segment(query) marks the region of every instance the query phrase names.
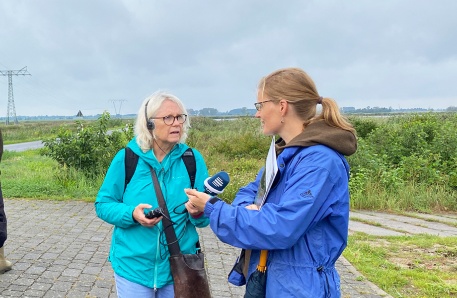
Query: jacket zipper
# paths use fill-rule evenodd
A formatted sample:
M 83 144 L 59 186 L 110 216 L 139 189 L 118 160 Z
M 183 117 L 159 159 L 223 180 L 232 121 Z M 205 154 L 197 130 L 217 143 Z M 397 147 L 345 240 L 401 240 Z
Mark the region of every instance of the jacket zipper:
M 159 259 L 160 255 L 160 233 L 158 233 L 157 236 L 156 254 L 155 261 L 154 279 L 154 292 L 157 292 L 157 280 L 158 264 L 157 260 Z M 161 223 L 157 223 L 160 225 L 161 225 Z M 159 228 L 158 226 L 157 228 Z

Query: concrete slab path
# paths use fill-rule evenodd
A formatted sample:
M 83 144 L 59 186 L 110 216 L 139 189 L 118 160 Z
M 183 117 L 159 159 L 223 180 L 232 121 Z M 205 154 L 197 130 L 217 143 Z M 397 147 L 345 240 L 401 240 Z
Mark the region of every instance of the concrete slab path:
M 13 269 L 0 276 L 0 297 L 116 297 L 113 274 L 110 264 L 107 259 L 111 238 L 112 226 L 96 218 L 93 203 L 69 201 L 47 201 L 19 199 L 6 199 L 5 205 L 8 219 L 8 239 L 5 245 L 5 251 L 8 259 L 13 262 Z M 436 218 L 425 216 L 421 219 L 417 217 L 400 217 L 384 214 L 357 211 L 351 213 L 351 217 L 367 220 L 363 222 L 351 220 L 350 232 L 360 231 L 379 235 L 402 234 L 428 231 L 442 235 L 457 235 L 456 225 L 446 225 L 457 220 L 454 216 Z M 209 228 L 199 230 L 203 250 L 206 254 L 208 274 L 213 297 L 243 297 L 244 287 L 235 287 L 227 282 L 227 276 L 239 251 L 217 240 Z M 360 297 L 391 297 L 365 279 L 348 261 L 341 257 L 336 264 L 341 277 L 342 298 Z M 381 226 L 367 224 L 368 220 L 372 223 L 379 222 Z M 441 222 L 430 222 L 430 218 Z M 409 225 L 407 230 L 405 224 Z

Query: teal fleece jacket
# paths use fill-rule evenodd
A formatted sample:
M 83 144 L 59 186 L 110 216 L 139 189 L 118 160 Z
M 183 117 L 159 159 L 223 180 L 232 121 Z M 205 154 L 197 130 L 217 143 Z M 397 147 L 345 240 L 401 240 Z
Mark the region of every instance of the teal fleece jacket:
M 196 244 L 199 238 L 195 227 L 206 227 L 209 223 L 209 219 L 204 216 L 194 219 L 186 210 L 183 204 L 189 200 L 183 190 L 191 187 L 189 176 L 181 156 L 189 146 L 179 143 L 166 156 L 161 163 L 156 158 L 152 150 L 143 153 L 134 138 L 128 145 L 139 157 L 138 163 L 134 174 L 124 193 L 125 167 L 124 161 L 125 149 L 120 150 L 113 159 L 95 201 L 95 209 L 98 217 L 108 223 L 114 225 L 109 256 L 114 272 L 130 281 L 152 288 L 160 288 L 173 282 L 168 258 L 169 254 L 161 221 L 154 227 L 145 227 L 133 220 L 132 214 L 136 206 L 141 203 L 151 204 L 155 208 L 159 206 L 157 200 L 149 167 L 150 164 L 156 171 L 162 192 L 174 226 L 182 253 L 197 253 Z M 196 162 L 196 176 L 194 188 L 204 191 L 204 181 L 208 176 L 208 171 L 203 157 L 197 150 L 193 149 Z

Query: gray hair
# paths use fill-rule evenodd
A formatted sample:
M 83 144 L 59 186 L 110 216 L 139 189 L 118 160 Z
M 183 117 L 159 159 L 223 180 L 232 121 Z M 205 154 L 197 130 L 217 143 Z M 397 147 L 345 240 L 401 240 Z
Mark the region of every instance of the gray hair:
M 134 129 L 135 134 L 137 143 L 144 153 L 145 152 L 151 149 L 153 140 L 155 137 L 154 130 L 150 132 L 147 127 L 147 118 L 155 117 L 158 110 L 162 105 L 164 101 L 168 100 L 176 103 L 181 110 L 181 113 L 188 115 L 186 122 L 184 122 L 182 135 L 179 141 L 180 143 L 184 143 L 188 137 L 187 132 L 190 127 L 190 118 L 186 109 L 184 105 L 180 99 L 176 96 L 162 91 L 157 91 L 145 99 L 141 105 L 139 110 L 137 116 Z M 147 111 L 144 110 L 147 103 Z

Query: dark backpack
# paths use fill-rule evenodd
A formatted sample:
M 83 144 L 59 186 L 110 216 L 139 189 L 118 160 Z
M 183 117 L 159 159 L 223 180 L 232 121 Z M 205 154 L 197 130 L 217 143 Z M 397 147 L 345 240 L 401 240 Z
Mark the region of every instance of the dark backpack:
M 125 150 L 125 181 L 124 190 L 131 179 L 135 171 L 138 162 L 139 156 L 132 151 L 130 147 L 126 147 Z M 196 164 L 195 157 L 191 148 L 188 148 L 181 156 L 187 169 L 188 173 L 191 183 L 191 188 L 194 188 L 195 179 L 196 175 Z

